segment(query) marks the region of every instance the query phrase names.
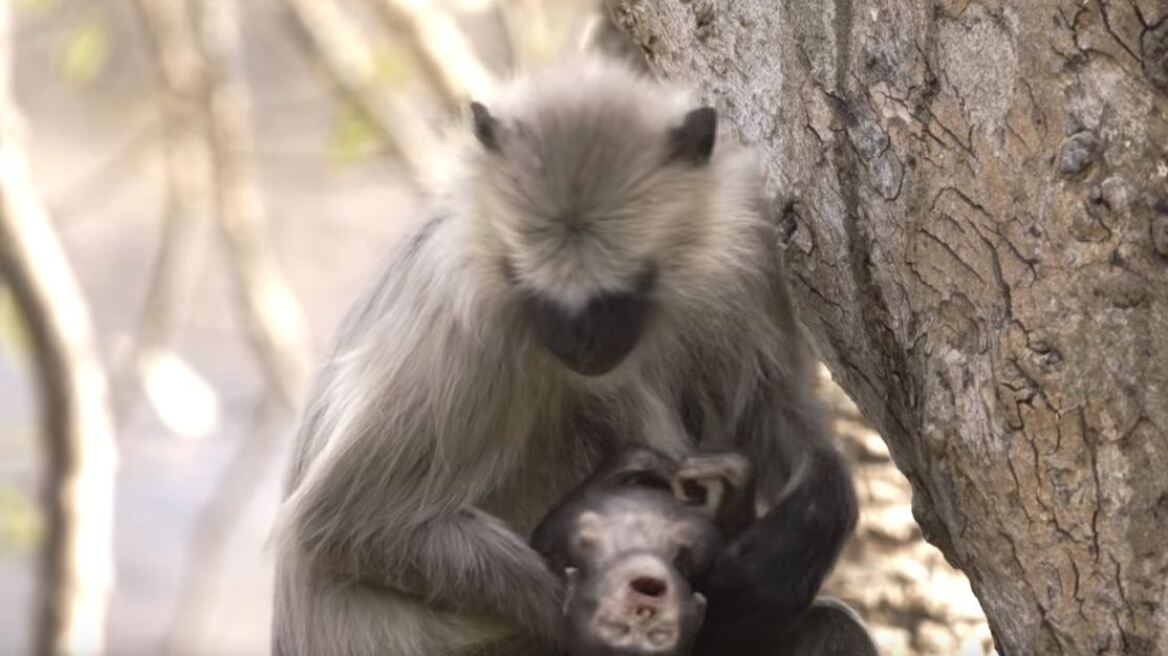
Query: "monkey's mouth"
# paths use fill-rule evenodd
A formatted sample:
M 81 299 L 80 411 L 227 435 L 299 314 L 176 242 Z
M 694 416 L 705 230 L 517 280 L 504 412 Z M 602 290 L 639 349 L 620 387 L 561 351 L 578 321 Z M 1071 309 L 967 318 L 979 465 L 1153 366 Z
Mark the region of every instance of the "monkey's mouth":
M 630 583 L 630 588 L 640 594 L 646 597 L 655 598 L 661 597 L 667 592 L 667 585 L 665 581 L 656 577 L 646 576 L 641 576 L 633 579 Z
M 574 313 L 557 304 L 537 297 L 530 299 L 529 307 L 537 336 L 551 354 L 572 371 L 585 376 L 598 376 L 609 372 L 622 362 L 634 349 L 643 331 L 648 310 L 648 302 L 638 294 L 611 294 L 596 297 L 582 310 Z

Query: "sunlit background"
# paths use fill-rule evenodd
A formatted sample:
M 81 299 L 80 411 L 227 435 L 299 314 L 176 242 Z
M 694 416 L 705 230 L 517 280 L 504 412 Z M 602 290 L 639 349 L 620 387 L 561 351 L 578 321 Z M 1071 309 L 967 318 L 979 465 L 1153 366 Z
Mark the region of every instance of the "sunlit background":
M 513 71 L 576 49 L 593 13 L 592 3 L 566 0 L 15 0 L 12 4 L 11 42 L 14 97 L 26 123 L 25 140 L 36 190 L 54 223 L 93 319 L 101 359 L 110 381 L 118 461 L 113 521 L 115 574 L 105 639 L 108 654 L 267 654 L 272 562 L 264 543 L 276 510 L 294 412 L 289 409 L 345 309 L 394 237 L 417 216 L 416 183 L 429 132 L 462 109 L 461 99 Z M 830 589 L 859 607 L 888 654 L 983 654 L 989 634 L 967 583 L 923 540 L 911 518 L 908 489 L 880 442 L 838 390 L 825 383 L 862 486 L 864 521 Z M 31 351 L 12 297 L 0 285 L 0 655 L 31 652 L 43 583 L 37 555 L 48 537 L 42 511 L 44 452 Z

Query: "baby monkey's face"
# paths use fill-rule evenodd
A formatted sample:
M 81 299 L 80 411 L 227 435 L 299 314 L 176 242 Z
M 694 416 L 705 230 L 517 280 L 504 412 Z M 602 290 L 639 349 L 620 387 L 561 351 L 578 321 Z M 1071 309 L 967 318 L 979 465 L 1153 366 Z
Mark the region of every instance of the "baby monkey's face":
M 691 586 L 706 576 L 715 554 L 752 519 L 753 469 L 745 458 L 733 453 L 692 455 L 677 461 L 647 449 L 629 449 L 588 482 L 572 503 L 553 513 L 547 527 L 557 527 L 562 554 L 555 557 L 566 584 L 564 619 L 566 645 L 574 656 L 682 656 L 689 654 L 706 617 L 706 598 Z
M 576 571 L 569 572 L 569 586 L 572 591 L 568 611 L 572 642 L 582 647 L 580 654 L 650 654 L 661 656 L 688 653 L 703 622 L 706 608 L 706 600 L 701 594 L 692 591 L 688 582 L 673 566 L 659 555 L 647 552 L 633 552 L 602 565 L 600 569 L 582 581 Z
M 706 570 L 720 540 L 713 521 L 723 488 L 699 475 L 677 482 L 670 475 L 665 481 L 631 476 L 629 486 L 604 497 L 597 506 L 577 516 L 571 547 L 580 566 L 566 571 L 567 593 L 566 613 L 573 653 L 582 656 L 649 654 L 660 656 L 688 654 L 705 618 L 706 599 L 691 588 L 690 578 Z

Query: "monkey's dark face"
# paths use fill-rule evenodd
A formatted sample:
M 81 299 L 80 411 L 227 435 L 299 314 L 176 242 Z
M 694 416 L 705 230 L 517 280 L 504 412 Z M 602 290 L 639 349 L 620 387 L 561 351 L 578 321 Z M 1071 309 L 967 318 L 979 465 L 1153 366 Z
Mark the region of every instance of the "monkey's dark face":
M 534 294 L 527 295 L 526 304 L 529 318 L 540 341 L 560 362 L 573 371 L 586 376 L 595 376 L 609 372 L 624 360 L 634 348 L 642 335 L 650 308 L 650 294 L 654 277 L 651 271 L 639 279 L 631 291 L 620 293 L 606 293 L 593 297 L 582 309 L 572 310 L 553 300 Z
M 668 263 L 679 258 L 678 251 L 699 238 L 703 186 L 714 141 L 715 113 L 710 107 L 693 110 L 672 125 L 655 124 L 619 99 L 603 105 L 582 101 L 496 118 L 481 104 L 472 105 L 475 135 L 483 148 L 478 209 L 488 217 L 484 221 L 491 249 L 502 262 L 505 275 L 523 302 L 536 338 L 559 362 L 580 375 L 597 376 L 610 372 L 628 358 L 642 338 L 651 317 L 656 287 L 670 277 Z

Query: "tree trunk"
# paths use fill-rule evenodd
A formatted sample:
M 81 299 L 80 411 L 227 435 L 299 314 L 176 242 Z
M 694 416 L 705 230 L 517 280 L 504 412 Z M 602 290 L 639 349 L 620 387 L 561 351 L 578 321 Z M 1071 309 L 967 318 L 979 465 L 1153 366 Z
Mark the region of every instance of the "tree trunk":
M 610 14 L 664 76 L 694 79 L 740 138 L 759 147 L 771 176 L 769 193 L 804 321 L 834 375 L 881 431 L 914 489 L 914 512 L 927 537 L 968 574 L 1003 654 L 1168 654 L 1168 167 L 1168 4 L 1161 0 L 1088 1 L 854 0 L 807 2 L 768 0 L 610 0 Z

